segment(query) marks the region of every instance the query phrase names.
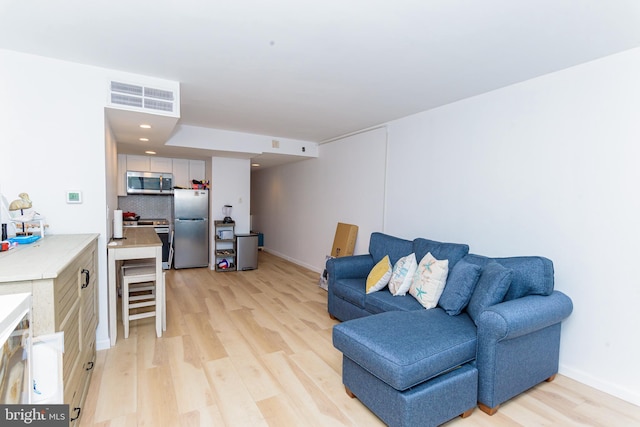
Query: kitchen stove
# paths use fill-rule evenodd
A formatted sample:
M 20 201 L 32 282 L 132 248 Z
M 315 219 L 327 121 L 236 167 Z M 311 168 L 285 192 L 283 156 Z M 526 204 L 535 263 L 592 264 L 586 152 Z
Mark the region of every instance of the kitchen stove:
M 169 227 L 170 222 L 166 219 L 140 219 L 136 220 L 123 220 L 123 227 Z

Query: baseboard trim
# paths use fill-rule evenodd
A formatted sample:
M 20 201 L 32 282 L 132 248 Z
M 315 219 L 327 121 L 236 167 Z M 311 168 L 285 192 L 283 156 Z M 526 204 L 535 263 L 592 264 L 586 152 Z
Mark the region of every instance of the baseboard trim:
M 315 266 L 310 265 L 294 258 L 292 258 L 286 255 L 273 250 L 266 247 L 263 248 L 264 251 L 284 259 L 302 267 L 306 268 L 319 274 L 321 274 L 324 270 L 320 270 Z
M 638 406 L 640 406 L 640 394 L 637 392 L 613 383 L 603 380 L 583 371 L 568 366 L 560 363 L 559 372 L 560 374 L 598 390 L 616 397 Z

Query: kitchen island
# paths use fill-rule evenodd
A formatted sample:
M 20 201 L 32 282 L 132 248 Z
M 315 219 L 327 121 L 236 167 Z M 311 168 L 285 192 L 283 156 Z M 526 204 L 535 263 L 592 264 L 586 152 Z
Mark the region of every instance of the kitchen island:
M 117 268 L 118 261 L 151 258 L 156 258 L 156 279 L 159 284 L 156 288 L 156 298 L 162 308 L 157 310 L 162 315 L 156 315 L 156 336 L 161 338 L 165 323 L 165 310 L 164 279 L 162 265 L 162 242 L 153 228 L 141 227 L 124 228 L 123 239 L 112 239 L 108 244 L 108 278 L 109 318 L 109 330 L 111 347 L 115 345 L 117 337 L 117 279 L 118 275 Z

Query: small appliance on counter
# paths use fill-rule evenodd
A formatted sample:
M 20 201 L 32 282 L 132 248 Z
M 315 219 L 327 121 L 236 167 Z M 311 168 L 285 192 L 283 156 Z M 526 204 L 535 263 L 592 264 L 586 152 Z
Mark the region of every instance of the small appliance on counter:
M 232 205 L 224 205 L 222 209 L 222 212 L 225 216 L 223 220 L 224 223 L 227 224 L 232 223 L 234 222 L 230 215 L 231 215 L 232 209 Z

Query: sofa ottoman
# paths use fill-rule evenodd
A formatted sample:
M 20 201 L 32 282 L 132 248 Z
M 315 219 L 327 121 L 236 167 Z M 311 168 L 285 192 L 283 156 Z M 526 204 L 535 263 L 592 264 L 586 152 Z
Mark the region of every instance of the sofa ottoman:
M 333 332 L 333 345 L 343 353 L 343 381 L 349 395 L 355 396 L 387 424 L 392 426 L 439 425 L 459 415 L 468 416 L 477 404 L 478 375 L 476 368 L 468 363 L 476 359 L 477 331 L 475 324 L 468 315 L 449 316 L 441 308 L 431 310 L 411 311 L 392 311 L 365 318 L 351 320 L 335 326 Z

